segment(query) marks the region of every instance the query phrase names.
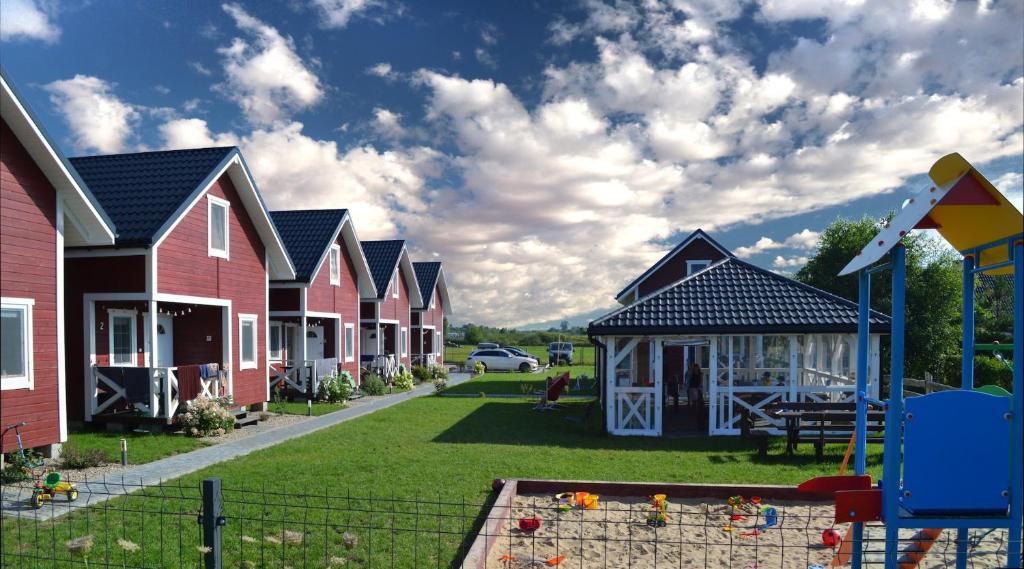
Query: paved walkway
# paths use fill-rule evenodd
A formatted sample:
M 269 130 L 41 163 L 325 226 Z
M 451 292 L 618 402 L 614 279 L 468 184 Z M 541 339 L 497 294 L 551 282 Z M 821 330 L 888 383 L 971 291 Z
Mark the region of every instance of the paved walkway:
M 241 438 L 169 457 L 127 469 L 101 481 L 83 482 L 77 485 L 80 492 L 77 502 L 68 503 L 62 496 L 38 510 L 33 510 L 26 504 L 32 491 L 23 487 L 4 486 L 0 511 L 3 515 L 45 520 L 64 515 L 76 509 L 97 504 L 112 498 L 188 474 L 218 463 L 226 461 L 384 409 L 414 398 L 429 395 L 435 390 L 432 384 L 424 383 L 407 392 L 357 400 L 348 408 Z M 469 380 L 469 374 L 451 374 L 449 386 Z

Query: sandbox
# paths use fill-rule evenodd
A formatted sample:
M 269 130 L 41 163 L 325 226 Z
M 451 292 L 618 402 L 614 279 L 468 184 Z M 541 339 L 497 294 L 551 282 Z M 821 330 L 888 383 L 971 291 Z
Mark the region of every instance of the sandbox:
M 823 531 L 833 529 L 836 537 L 846 536 L 850 524 L 833 524 L 834 508 L 831 496 L 803 493 L 790 486 L 732 486 L 689 484 L 655 484 L 576 481 L 509 480 L 501 490 L 462 567 L 470 568 L 521 568 L 554 566 L 568 568 L 681 568 L 728 567 L 744 569 L 829 567 L 839 549 L 822 538 Z M 950 531 L 919 567 L 924 568 L 947 567 L 956 549 Z M 560 507 L 556 495 L 565 492 L 586 492 L 600 496 L 596 509 Z M 865 527 L 865 561 L 880 561 L 883 530 L 879 524 Z M 667 517 L 663 525 L 647 523 L 652 510 L 648 496 L 667 494 Z M 975 567 L 996 567 L 998 555 L 979 553 L 971 558 Z M 540 527 L 533 531 L 521 531 L 518 523 L 521 518 L 540 518 Z M 744 496 L 744 506 L 729 505 L 729 497 Z M 774 508 L 774 516 L 766 515 L 766 508 Z M 901 531 L 901 541 L 910 538 Z M 750 503 L 755 496 L 759 504 Z

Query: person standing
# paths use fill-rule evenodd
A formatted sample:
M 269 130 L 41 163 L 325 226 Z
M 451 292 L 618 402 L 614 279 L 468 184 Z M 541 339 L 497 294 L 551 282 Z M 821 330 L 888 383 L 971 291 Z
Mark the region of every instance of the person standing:
M 680 391 L 680 379 L 678 374 L 673 374 L 668 378 L 667 387 L 668 395 L 674 400 L 674 410 L 678 411 L 679 407 Z
M 702 375 L 702 370 L 700 366 L 697 362 L 693 362 L 687 374 L 687 384 L 688 406 L 694 410 L 699 411 L 703 404 Z

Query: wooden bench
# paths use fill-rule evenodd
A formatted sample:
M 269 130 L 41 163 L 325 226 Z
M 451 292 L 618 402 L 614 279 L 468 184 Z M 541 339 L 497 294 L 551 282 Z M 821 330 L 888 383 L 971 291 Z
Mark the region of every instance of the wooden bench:
M 770 417 L 776 417 L 785 421 L 784 428 L 787 442 L 786 451 L 787 455 L 792 455 L 800 442 L 814 443 L 816 459 L 820 462 L 824 457 L 824 444 L 848 442 L 855 429 L 856 413 L 856 403 L 780 402 L 763 408 L 764 413 Z M 740 423 L 741 439 L 751 442 L 757 447 L 759 456 L 766 457 L 771 435 L 770 430 L 778 428 L 777 425 L 744 409 Z M 884 411 L 868 410 L 868 443 L 881 443 L 884 439 L 880 434 L 884 429 Z

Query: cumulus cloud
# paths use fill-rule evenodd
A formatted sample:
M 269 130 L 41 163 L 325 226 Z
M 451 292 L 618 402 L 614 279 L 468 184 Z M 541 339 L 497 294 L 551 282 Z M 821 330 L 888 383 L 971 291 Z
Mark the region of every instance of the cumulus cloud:
M 736 248 L 734 252 L 738 258 L 747 258 L 771 250 L 784 248 L 808 250 L 816 248 L 821 233 L 805 229 L 788 237 L 781 242 L 776 241 L 769 237 L 763 236 L 751 246 L 744 246 Z
M 0 41 L 23 40 L 40 40 L 47 43 L 55 43 L 61 35 L 61 29 L 52 20 L 53 13 L 52 4 L 47 2 L 37 2 L 33 0 L 4 0 L 0 5 Z
M 290 37 L 283 36 L 277 29 L 252 16 L 238 4 L 226 4 L 222 7 L 234 20 L 238 28 L 249 35 L 249 39 L 234 38 L 230 45 L 217 49 L 223 59 L 226 81 L 218 86 L 219 91 L 240 106 L 246 119 L 257 125 L 265 125 L 287 118 L 290 112 L 308 108 L 320 102 L 324 95 L 323 88 L 319 79 L 296 52 L 294 43 Z
M 792 269 L 801 267 L 807 264 L 809 260 L 808 257 L 804 256 L 784 257 L 780 255 L 775 257 L 773 261 L 772 266 L 777 269 Z
M 382 78 L 391 81 L 398 79 L 398 73 L 394 71 L 391 64 L 386 62 L 380 62 L 366 69 L 367 74 Z
M 1008 172 L 992 181 L 996 188 L 1000 190 L 1015 207 L 1019 210 L 1024 211 L 1024 173 L 1018 172 Z
M 60 80 L 49 83 L 44 87 L 50 94 L 50 100 L 61 114 L 70 128 L 72 135 L 72 144 L 79 151 L 93 150 L 103 153 L 114 153 L 123 151 L 133 134 L 133 129 L 141 117 L 140 108 L 121 100 L 113 92 L 114 85 L 94 76 L 77 75 L 70 79 Z
M 345 28 L 355 17 L 366 16 L 372 12 L 386 8 L 388 3 L 380 0 L 311 0 L 311 5 L 317 10 L 321 17 L 321 26 L 338 29 Z M 401 13 L 401 6 L 396 6 L 394 12 Z
M 401 114 L 396 113 L 384 108 L 379 107 L 374 109 L 374 118 L 373 127 L 376 132 L 383 137 L 390 140 L 397 140 L 403 138 L 407 134 L 405 129 L 401 123 Z

